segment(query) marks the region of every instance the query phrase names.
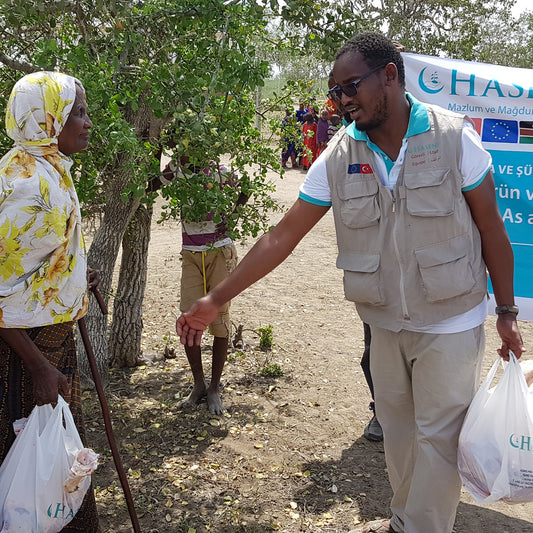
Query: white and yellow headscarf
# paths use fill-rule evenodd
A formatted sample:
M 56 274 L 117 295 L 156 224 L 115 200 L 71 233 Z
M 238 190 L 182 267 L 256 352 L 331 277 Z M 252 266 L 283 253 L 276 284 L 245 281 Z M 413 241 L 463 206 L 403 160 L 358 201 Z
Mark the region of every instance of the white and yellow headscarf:
M 78 198 L 70 175 L 71 159 L 58 151 L 58 137 L 68 118 L 76 97 L 76 84 L 81 85 L 77 79 L 64 74 L 49 72 L 37 72 L 24 77 L 15 84 L 6 110 L 6 128 L 15 145 L 0 161 L 0 327 L 35 327 L 74 320 L 84 315 L 87 307 L 86 255 L 81 230 L 81 218 Z

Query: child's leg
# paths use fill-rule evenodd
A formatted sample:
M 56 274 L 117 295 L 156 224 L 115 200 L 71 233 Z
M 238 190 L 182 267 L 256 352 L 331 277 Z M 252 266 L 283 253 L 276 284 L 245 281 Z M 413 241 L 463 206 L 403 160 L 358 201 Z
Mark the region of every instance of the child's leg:
M 181 407 L 197 405 L 207 394 L 207 390 L 204 375 L 201 357 L 201 350 L 200 346 L 189 346 L 185 345 L 184 347 L 194 380 L 193 390 L 191 392 L 188 397 L 181 401 L 179 405 Z
M 228 337 L 214 337 L 213 345 L 212 372 L 211 381 L 207 391 L 207 401 L 210 412 L 214 414 L 221 414 L 226 412 L 221 398 L 219 394 L 218 390 L 223 369 L 226 360 L 229 341 Z

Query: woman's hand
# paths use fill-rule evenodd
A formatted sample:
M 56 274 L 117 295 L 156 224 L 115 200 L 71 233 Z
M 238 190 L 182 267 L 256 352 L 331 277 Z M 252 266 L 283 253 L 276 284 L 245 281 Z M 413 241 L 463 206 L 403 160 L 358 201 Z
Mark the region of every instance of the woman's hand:
M 88 290 L 92 290 L 98 287 L 100 283 L 99 275 L 98 271 L 89 267 L 88 266 L 87 270 Z
M 26 330 L 19 328 L 0 328 L 0 337 L 9 344 L 12 349 L 22 360 L 25 366 L 32 376 L 34 401 L 39 405 L 57 402 L 58 394 L 67 395 L 70 393 L 68 382 L 66 377 L 45 358 L 37 346 L 29 336 Z
M 70 391 L 66 376 L 45 360 L 42 365 L 32 369 L 33 393 L 34 399 L 37 405 L 42 405 L 50 403 L 56 403 L 58 399 L 58 393 L 65 397 L 69 395 Z

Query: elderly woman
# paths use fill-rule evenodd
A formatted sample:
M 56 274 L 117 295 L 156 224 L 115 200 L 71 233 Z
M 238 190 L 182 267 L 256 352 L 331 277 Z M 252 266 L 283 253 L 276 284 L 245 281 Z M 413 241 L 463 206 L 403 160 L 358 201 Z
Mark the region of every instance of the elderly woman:
M 53 72 L 37 72 L 21 78 L 14 87 L 7 106 L 6 125 L 8 134 L 14 141 L 14 146 L 0 161 L 0 463 L 4 459 L 15 437 L 12 425 L 15 420 L 28 416 L 34 406 L 57 401 L 58 393 L 68 402 L 82 440 L 84 439 L 79 380 L 73 330 L 74 321 L 83 316 L 87 308 L 87 264 L 82 234 L 79 203 L 70 172 L 72 161 L 69 156 L 87 147 L 92 123 L 88 117 L 84 87 L 75 77 Z M 93 491 L 89 490 L 78 513 L 63 532 L 75 531 L 88 533 L 98 531 L 98 521 Z

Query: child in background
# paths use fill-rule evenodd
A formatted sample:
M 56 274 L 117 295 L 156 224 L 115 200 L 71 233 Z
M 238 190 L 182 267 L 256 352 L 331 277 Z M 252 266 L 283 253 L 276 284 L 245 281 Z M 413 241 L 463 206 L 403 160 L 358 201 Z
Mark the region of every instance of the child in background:
M 297 121 L 301 123 L 302 125 L 305 121 L 304 118 L 305 114 L 309 112 L 309 111 L 305 106 L 304 102 L 300 101 L 302 102 L 299 102 L 299 108 L 295 113 Z
M 312 163 L 316 159 L 317 151 L 317 142 L 316 138 L 317 128 L 317 124 L 314 120 L 312 113 L 308 112 L 304 116 L 305 121 L 302 127 L 303 137 L 303 151 L 302 166 L 304 170 L 308 170 Z
M 317 156 L 324 150 L 327 145 L 329 139 L 328 136 L 328 129 L 330 124 L 328 120 L 328 113 L 327 109 L 323 109 L 320 114 L 320 117 L 317 124 L 317 132 L 316 136 L 317 146 Z
M 341 122 L 340 116 L 336 114 L 332 114 L 334 115 L 331 115 L 330 121 L 328 129 L 328 141 L 337 133 L 340 128 Z
M 297 162 L 298 151 L 296 145 L 295 132 L 297 121 L 296 117 L 291 110 L 287 109 L 282 124 L 282 168 L 287 168 L 287 162 L 290 157 L 293 168 L 298 168 L 298 160 Z
M 237 252 L 232 240 L 225 232 L 227 232 L 226 217 L 216 225 L 213 219 L 214 211 L 201 220 L 188 222 L 183 218 L 181 222 L 182 230 L 180 310 L 188 309 L 196 299 L 203 296 L 212 288 L 229 276 L 237 264 Z M 209 411 L 213 414 L 224 414 L 226 410 L 219 392 L 220 381 L 227 356 L 231 326 L 229 301 L 220 309 L 218 314 L 210 324 L 209 329 L 213 336 L 212 353 L 211 378 L 209 385 L 205 379 L 202 361 L 202 351 L 200 346 L 184 346 L 186 354 L 193 377 L 193 388 L 189 395 L 178 404 L 179 408 L 196 406 L 206 399 Z M 239 186 L 234 174 L 223 166 L 219 166 L 214 163 L 203 169 L 193 165 L 187 156 L 181 156 L 179 160 L 171 160 L 162 171 L 162 177 L 168 182 L 190 175 L 198 174 L 207 176 L 220 187 L 229 186 L 234 188 Z M 244 205 L 248 199 L 248 195 L 240 192 L 230 216 L 239 211 L 238 207 Z M 184 205 L 181 210 L 188 209 Z

